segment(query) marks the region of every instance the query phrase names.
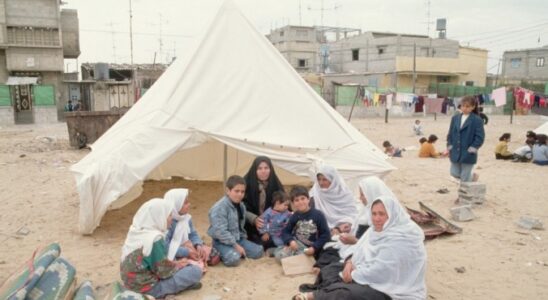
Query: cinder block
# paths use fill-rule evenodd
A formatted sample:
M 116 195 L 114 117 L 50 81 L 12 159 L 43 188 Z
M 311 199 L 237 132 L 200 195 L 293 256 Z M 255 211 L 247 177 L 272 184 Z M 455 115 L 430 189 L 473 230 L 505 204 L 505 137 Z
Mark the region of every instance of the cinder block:
M 541 219 L 526 216 L 522 216 L 518 221 L 517 223 L 518 225 L 519 226 L 526 229 L 537 229 L 541 230 L 545 227 L 543 227 L 543 223 L 539 220 Z
M 461 222 L 469 221 L 474 219 L 475 217 L 472 210 L 472 207 L 469 203 L 468 205 L 464 205 L 456 207 L 451 208 L 450 210 L 453 220 Z

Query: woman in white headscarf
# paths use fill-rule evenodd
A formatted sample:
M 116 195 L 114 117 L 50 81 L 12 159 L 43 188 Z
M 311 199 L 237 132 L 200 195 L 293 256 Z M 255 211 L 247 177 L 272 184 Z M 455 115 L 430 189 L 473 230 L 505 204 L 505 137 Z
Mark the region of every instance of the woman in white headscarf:
M 144 203 L 135 214 L 122 249 L 120 271 L 125 287 L 136 292 L 150 295 L 156 298 L 161 298 L 171 294 L 176 294 L 186 289 L 201 287 L 200 281 L 202 273 L 200 268 L 189 264 L 186 260 L 175 261 L 167 259 L 164 237 L 171 220 L 171 215 L 173 211 L 173 204 L 163 199 L 155 198 Z
M 337 229 L 341 231 L 337 226 L 344 223 L 352 223 L 357 214 L 356 202 L 352 193 L 346 185 L 344 181 L 335 168 L 326 165 L 321 167 L 314 179 L 315 183 L 310 191 L 310 196 L 313 201 L 314 207 L 322 212 L 325 216 L 330 229 Z
M 173 204 L 172 223 L 166 235 L 167 258 L 172 260 L 184 258 L 189 259 L 189 262 L 198 266 L 205 272 L 208 261 L 211 251 L 211 247 L 205 245 L 194 227 L 191 219 L 192 217 L 189 212 L 190 208 L 190 202 L 188 198 L 189 190 L 182 188 L 168 190 L 164 196 L 164 200 Z
M 360 239 L 352 257 L 345 262 L 341 277 L 342 282 L 334 283 L 329 286 L 313 292 L 297 294 L 294 299 L 386 299 L 419 299 L 424 300 L 426 296 L 425 276 L 426 264 L 426 251 L 424 245 L 424 234 L 420 227 L 412 221 L 406 211 L 396 199 L 389 195 L 383 195 L 374 200 L 368 213 L 372 226 Z

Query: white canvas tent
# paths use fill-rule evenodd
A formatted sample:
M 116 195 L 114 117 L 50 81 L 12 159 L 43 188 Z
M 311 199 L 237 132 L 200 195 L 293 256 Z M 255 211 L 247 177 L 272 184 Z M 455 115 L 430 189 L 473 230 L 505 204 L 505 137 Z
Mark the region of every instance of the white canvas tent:
M 548 135 L 548 121 L 545 122 L 545 123 L 534 130 L 535 133 L 538 134 L 543 134 Z
M 190 59 L 175 61 L 144 96 L 92 146 L 93 151 L 71 168 L 75 175 L 80 201 L 79 229 L 82 234 L 91 234 L 107 210 L 124 205 L 140 195 L 143 179 L 161 179 L 176 176 L 200 180 L 222 180 L 224 167 L 229 174 L 244 174 L 256 155 L 266 155 L 272 159 L 284 184 L 306 182 L 321 163 L 329 164 L 337 168 L 350 184 L 355 184 L 360 178 L 371 175 L 383 176 L 395 168 L 386 161 L 386 156 L 374 145 L 327 104 L 295 71 L 263 35 L 259 33 L 231 2 L 227 1 L 221 8 L 213 23 Z

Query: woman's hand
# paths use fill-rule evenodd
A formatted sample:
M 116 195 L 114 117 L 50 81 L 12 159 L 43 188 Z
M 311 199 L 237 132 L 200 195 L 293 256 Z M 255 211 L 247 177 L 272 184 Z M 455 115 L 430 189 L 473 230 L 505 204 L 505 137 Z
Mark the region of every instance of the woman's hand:
M 255 226 L 258 230 L 264 226 L 264 220 L 262 218 L 258 217 L 254 220 Z
M 268 233 L 264 233 L 261 238 L 263 242 L 267 242 L 270 238 L 270 237 Z
M 198 251 L 193 248 L 192 249 L 188 249 L 189 251 L 188 258 L 189 258 L 196 261 L 200 260 L 200 255 Z
M 354 267 L 351 261 L 352 260 L 348 260 L 344 267 L 342 274 L 343 276 L 342 275 L 343 282 L 347 283 L 351 283 L 352 282 L 352 278 L 351 274 L 354 269 Z
M 344 233 L 339 236 L 339 240 L 344 244 L 348 245 L 352 245 L 357 243 L 357 239 L 354 235 L 345 233 Z

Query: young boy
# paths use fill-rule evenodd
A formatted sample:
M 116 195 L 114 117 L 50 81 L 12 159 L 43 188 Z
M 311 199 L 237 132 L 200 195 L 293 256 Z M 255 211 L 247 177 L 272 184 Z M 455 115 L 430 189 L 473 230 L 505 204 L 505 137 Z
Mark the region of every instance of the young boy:
M 239 264 L 241 257 L 257 259 L 263 256 L 263 247 L 247 240 L 247 235 L 244 227 L 246 210 L 245 206 L 241 203 L 245 193 L 245 181 L 241 176 L 233 175 L 228 178 L 226 185 L 226 194 L 210 209 L 208 214 L 210 225 L 207 233 L 213 239 L 213 247 L 219 251 L 221 259 L 226 266 L 236 266 Z
M 395 147 L 388 141 L 384 141 L 383 144 L 384 149 L 385 149 L 384 153 L 391 157 L 402 157 L 402 151 L 405 149 L 400 149 L 399 147 Z
M 422 136 L 423 135 L 423 131 L 422 126 L 420 120 L 416 119 L 413 128 L 414 133 L 418 136 Z
M 264 212 L 261 217 L 264 221 L 264 225 L 259 230 L 263 242 L 268 244 L 274 247 L 283 246 L 284 244 L 281 237 L 282 231 L 287 224 L 291 215 L 288 209 L 289 205 L 289 198 L 285 192 L 281 191 L 275 191 L 272 196 L 273 205 Z
M 311 256 L 313 255 L 317 257 L 324 245 L 330 238 L 330 233 L 326 219 L 322 212 L 314 208 L 310 208 L 309 203 L 310 202 L 308 190 L 302 186 L 295 186 L 290 193 L 290 197 L 293 205 L 294 213 L 290 218 L 289 222 L 282 232 L 282 237 L 285 247 L 279 247 L 274 255 L 279 262 L 283 258 L 304 253 L 305 254 Z

